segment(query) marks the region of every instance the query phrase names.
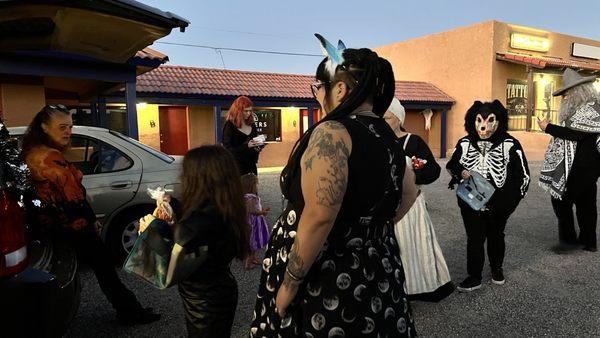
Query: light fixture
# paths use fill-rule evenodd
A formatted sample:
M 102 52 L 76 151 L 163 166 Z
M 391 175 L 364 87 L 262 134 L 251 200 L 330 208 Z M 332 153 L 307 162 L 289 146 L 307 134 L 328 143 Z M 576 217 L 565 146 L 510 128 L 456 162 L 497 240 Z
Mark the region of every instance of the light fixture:
M 543 37 L 524 34 L 518 33 L 512 33 L 510 40 L 510 47 L 517 49 L 530 50 L 534 51 L 547 52 L 550 44 L 549 39 Z
M 142 109 L 146 108 L 147 104 L 148 103 L 142 102 L 138 103 L 136 105 L 138 109 Z

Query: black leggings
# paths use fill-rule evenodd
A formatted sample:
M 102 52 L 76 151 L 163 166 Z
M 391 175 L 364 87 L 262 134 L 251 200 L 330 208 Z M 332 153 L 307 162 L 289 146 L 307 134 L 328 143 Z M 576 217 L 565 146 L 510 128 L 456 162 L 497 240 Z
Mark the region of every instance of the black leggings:
M 478 212 L 461 208 L 461 211 L 467 236 L 467 271 L 470 276 L 481 279 L 485 259 L 484 244 L 487 239 L 487 251 L 491 269 L 493 270 L 502 268 L 505 252 L 504 231 L 507 221 L 506 217 L 499 218 L 487 212 Z

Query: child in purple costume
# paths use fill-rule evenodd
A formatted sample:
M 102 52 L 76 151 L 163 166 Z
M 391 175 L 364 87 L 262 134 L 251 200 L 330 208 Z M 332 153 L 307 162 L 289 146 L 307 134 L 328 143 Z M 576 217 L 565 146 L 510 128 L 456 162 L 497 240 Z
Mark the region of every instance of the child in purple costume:
M 256 256 L 256 252 L 264 247 L 268 243 L 269 237 L 269 232 L 265 217 L 271 208 L 262 208 L 261 201 L 258 196 L 257 191 L 258 179 L 256 175 L 249 173 L 241 177 L 243 190 L 244 190 L 244 198 L 246 203 L 247 217 L 248 224 L 251 226 L 250 239 L 250 243 L 251 253 L 246 260 L 245 267 L 248 270 L 252 269 L 261 263 Z

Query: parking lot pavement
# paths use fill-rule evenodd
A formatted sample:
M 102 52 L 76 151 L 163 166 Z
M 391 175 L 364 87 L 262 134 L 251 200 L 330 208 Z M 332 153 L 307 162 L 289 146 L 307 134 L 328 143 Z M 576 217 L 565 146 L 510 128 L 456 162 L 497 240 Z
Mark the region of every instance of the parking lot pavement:
M 502 286 L 491 285 L 488 268 L 484 272 L 484 284 L 481 289 L 468 294 L 455 293 L 439 304 L 417 302 L 412 304 L 417 331 L 421 336 L 579 336 L 598 336 L 600 332 L 600 254 L 581 251 L 566 255 L 556 255 L 548 249 L 557 242 L 557 227 L 548 196 L 537 185 L 539 163 L 531 163 L 532 182 L 527 196 L 510 219 L 506 228 L 507 249 L 504 267 L 507 283 Z M 176 288 L 159 291 L 131 276 L 121 273 L 125 281 L 136 293 L 145 306 L 152 306 L 163 314 L 162 320 L 150 325 L 128 328 L 118 327 L 109 303 L 104 298 L 91 272 L 86 270 L 82 274 L 83 289 L 81 307 L 68 335 L 72 337 L 176 337 L 185 335 L 183 312 Z M 449 177 L 444 171 L 441 178 L 433 184 L 424 188 L 430 214 L 435 226 L 438 239 L 442 248 L 454 281 L 458 282 L 466 276 L 466 239 L 454 192 L 447 189 Z M 249 272 L 244 270 L 239 262 L 234 262 L 232 269 L 239 283 L 239 302 L 232 337 L 246 337 L 251 319 L 260 272 L 258 268 Z M 264 206 L 272 207 L 272 214 L 268 216 L 269 223 L 273 224 L 281 205 L 277 174 L 263 174 L 260 178 L 260 191 Z

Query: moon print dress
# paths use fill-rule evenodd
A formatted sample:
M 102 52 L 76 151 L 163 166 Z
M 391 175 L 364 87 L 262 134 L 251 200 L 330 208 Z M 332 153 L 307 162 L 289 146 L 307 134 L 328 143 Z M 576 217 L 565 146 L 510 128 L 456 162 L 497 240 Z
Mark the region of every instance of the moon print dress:
M 403 152 L 393 133 L 383 119 L 372 116 L 356 115 L 339 120 L 346 128 L 352 140 L 352 151 L 348 160 L 349 175 L 346 193 L 335 223 L 322 249 L 302 283 L 284 318 L 280 318 L 275 309 L 275 297 L 283 279 L 290 251 L 304 204 L 300 184 L 299 170 L 285 168 L 281 176 L 282 190 L 289 202 L 287 207 L 274 226 L 262 266 L 262 273 L 250 333 L 251 337 L 389 337 L 415 336 L 415 331 L 410 306 L 403 288 L 404 274 L 394 233 L 393 217 L 401 196 L 401 186 L 405 163 Z

